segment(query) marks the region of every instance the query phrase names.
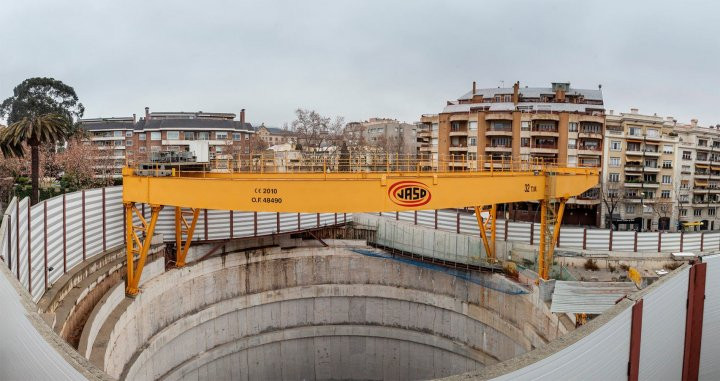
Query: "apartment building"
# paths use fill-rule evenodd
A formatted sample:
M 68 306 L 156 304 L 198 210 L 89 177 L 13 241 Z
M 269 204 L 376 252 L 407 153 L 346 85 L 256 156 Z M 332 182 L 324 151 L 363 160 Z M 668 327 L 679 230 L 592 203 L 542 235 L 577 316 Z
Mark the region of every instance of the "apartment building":
M 614 114 L 611 110 L 606 117 L 604 164 L 600 190 L 605 226 L 613 225 L 616 230 L 642 230 L 675 231 L 677 227 L 679 211 L 676 201 L 680 196 L 678 158 L 678 135 L 674 130 L 675 122 L 655 115 L 644 115 L 639 113 L 638 109 L 632 109 L 629 113 Z
M 259 138 L 268 145 L 268 147 L 281 144 L 290 143 L 294 141 L 294 135 L 292 131 L 274 127 L 268 127 L 262 124 L 255 130 L 258 138 Z
M 690 124 L 677 124 L 673 130 L 678 134 L 679 140 L 677 157 L 679 168 L 678 198 L 677 205 L 679 212 L 679 226 L 685 230 L 713 230 L 720 229 L 720 220 L 716 212 L 720 206 L 720 126 L 701 127 L 697 125 L 697 120 L 692 120 Z
M 114 160 L 112 170 L 115 177 L 120 177 L 126 159 L 136 162 L 150 160 L 153 152 L 170 151 L 189 151 L 193 147 L 207 147 L 208 159 L 213 159 L 221 155 L 250 153 L 250 138 L 255 132 L 251 124 L 245 122 L 245 110 L 241 111 L 238 120 L 235 120 L 236 114 L 230 113 L 182 112 L 151 112 L 146 106 L 144 118 L 137 117 L 86 119 L 81 120 L 82 127 L 87 131 L 89 143 L 95 145 L 101 150 L 112 150 Z M 99 170 L 105 166 L 107 157 L 96 158 Z
M 363 144 L 375 147 L 379 147 L 390 153 L 395 153 L 403 155 L 416 155 L 418 147 L 416 125 L 399 121 L 395 119 L 381 118 L 370 118 L 369 120 L 361 122 L 351 122 L 346 125 L 345 130 L 345 134 L 351 145 Z
M 577 89 L 566 83 L 552 83 L 550 87 L 521 87 L 518 81 L 510 88 L 503 87 L 478 89 L 473 81 L 472 90 L 454 101 L 449 101 L 440 114 L 423 114 L 417 140 L 422 140 L 419 150 L 423 165 L 453 169 L 489 167 L 488 160 L 492 158 L 494 165 L 514 159 L 535 159 L 569 166 L 600 167 L 603 162 L 603 141 L 605 126 L 605 113 L 601 89 Z M 567 224 L 600 225 L 600 209 L 599 186 L 569 201 L 563 222 Z M 535 202 L 510 205 L 507 211 L 511 219 L 537 220 L 539 216 Z

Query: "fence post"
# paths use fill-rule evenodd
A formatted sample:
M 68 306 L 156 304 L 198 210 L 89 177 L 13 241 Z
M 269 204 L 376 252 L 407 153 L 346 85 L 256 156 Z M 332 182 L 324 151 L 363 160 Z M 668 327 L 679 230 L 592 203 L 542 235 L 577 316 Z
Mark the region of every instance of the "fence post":
M 257 216 L 257 212 L 255 210 L 254 215 L 254 236 L 257 236 L 258 220 Z
M 456 210 L 456 233 L 459 234 L 460 232 L 460 214 L 459 210 Z
M 230 239 L 232 239 L 234 238 L 234 211 L 232 210 L 231 209 L 229 214 L 230 222 L 230 235 L 229 233 Z
M 434 229 L 438 230 L 438 211 L 436 208 L 434 211 Z
M 85 190 L 82 190 L 81 194 L 82 198 L 81 205 L 82 216 L 81 214 L 82 222 L 82 256 L 84 262 L 86 259 L 86 215 L 85 194 Z
M 417 225 L 417 213 L 418 213 L 416 209 L 414 212 L 414 224 Z
M 662 233 L 664 232 L 660 231 L 658 235 L 658 252 L 661 252 L 662 250 Z
M 44 217 L 43 222 L 43 226 L 44 258 L 44 277 L 45 291 L 48 287 L 48 251 L 47 244 L 48 246 L 47 237 L 47 200 L 45 200 L 43 207 L 43 213 Z
M 106 251 L 106 189 L 104 186 L 102 189 L 102 244 L 103 252 Z
M 28 265 L 28 291 L 32 296 L 32 281 L 31 276 L 32 272 L 31 251 L 31 206 L 29 201 L 27 207 L 27 243 Z
M 583 231 L 582 248 L 584 250 L 588 249 L 587 248 L 587 228 L 584 228 Z
M 509 221 L 508 219 L 505 219 L 505 225 L 504 236 L 504 240 L 507 241 L 508 239 Z
M 680 239 L 680 252 L 684 251 L 683 250 L 684 244 L 684 232 L 685 231 L 681 232 Z
M 638 242 L 638 233 L 639 232 L 635 231 L 634 238 L 634 252 L 637 252 Z
M 207 209 L 204 209 L 204 237 L 207 242 L 208 239 L 208 235 L 209 237 L 208 230 L 208 213 Z
M 19 205 L 20 201 L 18 200 L 16 203 L 16 225 L 15 223 L 16 231 L 16 269 L 17 279 L 20 280 L 20 255 L 19 244 L 20 240 L 19 231 Z
M 698 379 L 700 360 L 700 355 L 703 326 L 703 317 L 705 296 L 707 263 L 697 263 L 690 268 L 689 279 L 689 283 L 687 295 L 687 309 L 685 333 L 682 375 L 682 380 L 694 380 Z
M 298 212 L 297 215 L 297 229 L 298 231 L 301 230 L 301 213 Z
M 67 273 L 67 246 L 66 244 L 67 238 L 66 209 L 66 194 L 63 194 L 62 197 L 63 204 L 62 213 L 62 217 L 63 239 L 63 274 Z M 125 224 L 122 225 L 125 226 Z
M 534 223 L 533 221 L 530 225 L 530 245 L 533 245 L 534 243 Z
M 630 351 L 628 369 L 628 380 L 637 381 L 639 374 L 639 369 L 642 325 L 643 299 L 636 301 L 632 308 L 631 321 L 630 344 Z
M 317 213 L 316 216 L 316 227 L 320 227 L 320 213 Z M 279 217 L 279 214 L 278 215 Z
M 12 219 L 8 217 L 7 233 L 6 233 L 8 238 L 7 242 L 8 262 L 8 266 L 12 274 L 12 233 L 12 226 L 11 228 L 12 223 Z
M 337 225 L 338 224 L 337 213 L 334 213 L 334 225 Z
M 613 230 L 611 229 L 609 233 L 609 246 L 608 251 L 612 251 L 612 250 L 613 244 L 612 246 L 613 240 Z
M 702 232 L 701 234 L 700 251 L 702 252 L 704 249 L 704 240 L 705 232 Z
M 395 216 L 396 220 L 399 220 L 399 213 L 400 212 L 396 211 Z

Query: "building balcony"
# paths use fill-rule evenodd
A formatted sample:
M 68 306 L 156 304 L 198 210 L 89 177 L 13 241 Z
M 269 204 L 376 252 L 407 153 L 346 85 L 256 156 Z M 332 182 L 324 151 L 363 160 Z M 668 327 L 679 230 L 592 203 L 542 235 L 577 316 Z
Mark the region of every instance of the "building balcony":
M 534 129 L 529 132 L 533 136 L 553 136 L 551 137 L 559 136 L 559 132 L 556 130 L 536 130 Z
M 661 152 L 657 151 L 645 151 L 643 152 L 645 156 L 649 156 L 658 157 L 661 155 Z
M 492 146 L 488 145 L 485 150 L 487 151 L 485 152 L 511 152 L 513 148 L 509 145 L 502 145 Z
M 210 146 L 217 145 L 232 145 L 234 141 L 230 140 L 191 140 L 171 139 L 166 140 L 162 140 L 162 145 L 190 145 L 191 142 L 198 141 L 207 141 Z
M 431 136 L 431 131 L 429 130 L 422 130 L 417 132 L 417 137 L 420 138 L 430 138 Z
M 624 153 L 629 156 L 642 156 L 643 154 L 643 152 L 639 150 L 629 149 Z
M 512 129 L 508 128 L 509 129 L 490 129 L 486 130 L 486 136 L 512 136 Z
M 450 130 L 449 132 L 449 136 L 466 136 L 468 135 L 468 131 L 466 130 L 461 129 L 457 130 Z
M 624 186 L 628 188 L 658 188 L 660 183 L 656 182 L 652 182 L 632 181 L 625 181 Z
M 92 141 L 107 141 L 124 140 L 130 138 L 123 135 L 124 136 L 91 136 L 90 139 Z
M 710 175 L 709 173 L 695 173 L 694 176 L 694 178 L 699 179 L 709 179 Z
M 602 155 L 602 149 L 600 148 L 594 148 L 580 146 L 579 148 L 578 146 L 578 154 L 591 155 Z
M 556 153 L 557 151 L 557 146 L 555 145 L 537 145 L 530 147 L 531 152 L 540 153 Z
M 457 152 L 460 151 L 464 152 L 468 150 L 468 146 L 466 145 L 452 145 L 449 147 L 449 151 L 453 152 Z
M 600 132 L 585 132 L 581 131 L 578 133 L 578 137 L 581 138 L 587 138 L 600 139 L 600 141 L 603 137 L 602 133 Z
M 432 148 L 431 146 L 421 146 L 420 148 L 419 146 L 419 151 L 424 152 L 429 152 L 433 149 Z
M 106 146 L 96 146 L 97 149 L 102 150 L 108 150 L 123 149 L 123 150 L 127 147 L 124 145 L 108 145 Z

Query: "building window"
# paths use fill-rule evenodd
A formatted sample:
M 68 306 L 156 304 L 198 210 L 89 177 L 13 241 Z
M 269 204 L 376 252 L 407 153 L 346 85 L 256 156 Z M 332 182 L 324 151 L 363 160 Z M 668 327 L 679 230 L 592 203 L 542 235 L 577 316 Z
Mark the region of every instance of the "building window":
M 249 134 L 245 134 L 245 140 L 249 140 L 250 136 Z
M 215 134 L 216 140 L 227 140 L 227 132 L 223 132 L 217 131 Z
M 123 131 L 114 131 L 114 135 L 112 136 L 117 137 L 124 137 L 124 135 Z
M 703 139 L 699 139 L 698 142 L 698 146 L 702 147 L 706 147 L 707 145 L 707 140 Z
M 431 140 L 431 144 L 434 146 L 438 145 L 438 138 L 432 138 Z
M 568 139 L 568 148 L 571 149 L 575 149 L 577 145 L 577 143 L 576 139 Z
M 530 131 L 531 123 L 530 121 L 522 121 L 521 124 L 521 131 Z
M 691 152 L 689 151 L 683 151 L 682 158 L 685 160 L 691 160 Z
M 209 132 L 198 132 L 197 135 L 197 140 L 209 140 Z
M 167 131 L 166 134 L 166 138 L 169 140 L 179 140 L 179 131 Z
M 140 141 L 145 141 L 146 139 L 146 133 L 141 133 L 139 134 L 138 135 Z
M 659 133 L 657 129 L 648 129 L 647 132 L 647 137 L 658 137 L 659 135 Z
M 569 122 L 569 132 L 577 132 L 578 130 L 578 123 L 576 122 Z
M 670 190 L 662 190 L 661 193 L 661 198 L 665 199 L 669 199 L 670 197 Z
M 477 131 L 477 127 L 478 123 L 474 121 L 470 121 L 472 122 L 469 122 L 469 130 L 472 131 Z
M 141 153 L 145 153 L 146 151 L 146 147 L 144 146 L 140 146 L 139 148 L 139 152 Z
M 184 140 L 195 140 L 195 136 L 194 132 L 187 131 L 183 133 Z
M 615 157 L 611 157 L 610 160 L 610 166 L 613 167 L 619 167 L 620 165 L 620 158 Z
M 610 182 L 614 182 L 615 183 L 619 182 L 619 173 L 609 173 L 608 177 L 608 181 Z
M 151 146 L 151 152 L 159 152 L 160 150 L 160 146 Z
M 241 141 L 242 139 L 242 134 L 238 133 L 233 133 L 233 140 L 236 141 Z
M 687 209 L 680 209 L 680 216 L 687 216 Z
M 663 148 L 663 152 L 669 154 L 673 153 L 673 146 L 671 145 L 664 145 Z
M 577 156 L 568 156 L 568 166 L 571 167 L 576 167 L 577 165 Z
M 642 134 L 642 129 L 638 127 L 629 127 L 629 135 L 634 136 L 641 136 Z
M 126 146 L 131 146 L 133 145 L 133 141 L 131 140 L 127 140 L 126 142 Z
M 619 141 L 613 140 L 612 142 L 611 140 L 610 149 L 613 151 L 619 151 L 623 148 L 622 147 L 621 141 Z
M 222 153 L 223 151 L 223 147 L 221 146 L 215 146 L 215 152 L 218 153 Z
M 693 211 L 693 215 L 696 216 L 702 216 L 702 209 L 696 209 Z
M 247 154 L 249 153 L 249 146 L 245 146 L 244 149 L 244 153 Z
M 709 209 L 708 210 L 708 216 L 715 216 L 716 212 L 716 209 L 715 208 L 711 208 Z
M 477 146 L 477 138 L 473 137 L 469 137 L 468 140 L 469 141 L 468 145 L 471 146 Z
M 521 147 L 529 147 L 530 145 L 530 138 L 521 138 Z
M 632 214 L 635 213 L 635 205 L 626 205 L 626 213 Z
M 665 168 L 668 169 L 672 168 L 672 161 L 670 160 L 664 160 L 662 165 L 664 169 Z
M 672 184 L 672 177 L 669 175 L 663 175 L 662 178 L 662 183 L 665 184 Z
M 126 131 L 126 137 L 132 137 L 133 133 L 131 130 L 127 130 L 129 131 Z
M 161 132 L 157 131 L 159 132 L 151 132 L 151 140 L 153 141 L 157 141 L 161 140 Z
M 114 141 L 114 145 L 117 146 L 121 146 L 125 143 L 123 142 L 125 141 L 118 140 Z

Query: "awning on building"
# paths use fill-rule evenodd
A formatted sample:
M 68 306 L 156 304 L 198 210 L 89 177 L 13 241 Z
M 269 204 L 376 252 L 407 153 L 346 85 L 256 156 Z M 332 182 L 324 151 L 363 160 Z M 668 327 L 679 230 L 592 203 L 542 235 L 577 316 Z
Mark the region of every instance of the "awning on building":
M 631 282 L 591 282 L 569 281 L 556 281 L 555 287 L 552 298 L 551 312 L 570 313 L 600 314 L 615 305 L 620 298 L 637 291 L 636 285 Z
M 708 165 L 702 164 L 695 164 L 696 169 L 697 168 L 701 168 L 705 169 L 709 167 Z
M 681 224 L 685 227 L 700 226 L 704 225 L 702 224 L 704 223 L 697 221 L 693 222 L 684 222 Z
M 694 183 L 695 186 L 706 186 L 709 184 L 705 181 L 695 180 Z

